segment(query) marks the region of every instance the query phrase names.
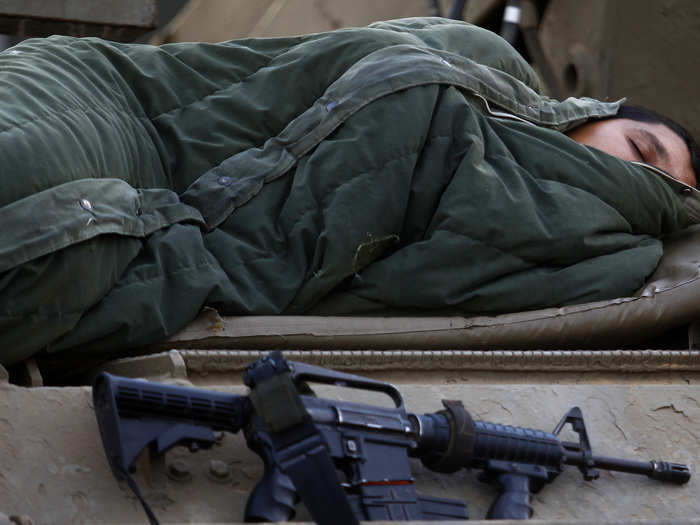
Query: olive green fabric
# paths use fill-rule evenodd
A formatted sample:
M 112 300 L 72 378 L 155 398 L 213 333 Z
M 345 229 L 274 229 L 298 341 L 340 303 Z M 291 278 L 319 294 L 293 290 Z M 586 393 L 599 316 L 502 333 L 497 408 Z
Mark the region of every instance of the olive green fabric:
M 227 314 L 489 314 L 569 304 L 628 295 L 641 286 L 662 255 L 661 236 L 696 221 L 697 192 L 670 184 L 653 171 L 572 142 L 561 132 L 591 118 L 615 115 L 618 106 L 587 99 L 552 100 L 538 94 L 536 75 L 503 40 L 479 28 L 443 19 L 410 19 L 316 35 L 208 44 L 132 45 L 63 37 L 30 40 L 0 54 L 0 221 L 0 362 L 8 365 L 43 350 L 66 356 L 110 356 L 168 336 L 193 319 L 205 303 Z

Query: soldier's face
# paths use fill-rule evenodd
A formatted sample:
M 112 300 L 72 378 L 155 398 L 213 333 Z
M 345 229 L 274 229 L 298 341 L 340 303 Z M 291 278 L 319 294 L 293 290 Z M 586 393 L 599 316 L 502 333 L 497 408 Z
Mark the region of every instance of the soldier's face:
M 578 142 L 595 148 L 622 159 L 632 161 L 640 161 L 662 169 L 678 180 L 692 186 L 696 186 L 696 176 L 692 167 L 690 153 L 682 138 L 664 124 L 641 122 L 629 119 L 619 118 L 590 122 L 576 128 L 567 133 L 569 137 Z

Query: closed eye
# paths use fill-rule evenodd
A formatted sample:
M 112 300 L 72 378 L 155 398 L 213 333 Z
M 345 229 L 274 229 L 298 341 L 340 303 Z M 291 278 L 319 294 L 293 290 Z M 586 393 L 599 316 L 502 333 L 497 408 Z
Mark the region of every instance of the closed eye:
M 632 150 L 635 155 L 640 161 L 644 161 L 644 157 L 640 149 L 637 145 L 636 142 L 628 137 L 627 140 Z

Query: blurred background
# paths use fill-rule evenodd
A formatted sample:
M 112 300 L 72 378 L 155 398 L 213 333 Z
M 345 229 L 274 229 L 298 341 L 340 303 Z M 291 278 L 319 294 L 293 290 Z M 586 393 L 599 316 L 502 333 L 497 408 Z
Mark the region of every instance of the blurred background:
M 700 99 L 695 92 L 700 75 L 700 1 L 696 0 L 119 0 L 0 0 L 0 50 L 29 37 L 67 34 L 77 36 L 97 36 L 113 40 L 158 44 L 187 41 L 214 42 L 240 38 L 281 36 L 325 31 L 352 26 L 362 26 L 378 20 L 418 16 L 442 16 L 466 20 L 499 33 L 511 42 L 538 71 L 549 94 L 557 98 L 572 96 L 589 96 L 605 100 L 627 97 L 631 103 L 644 105 L 668 115 L 687 127 L 694 136 L 700 137 Z

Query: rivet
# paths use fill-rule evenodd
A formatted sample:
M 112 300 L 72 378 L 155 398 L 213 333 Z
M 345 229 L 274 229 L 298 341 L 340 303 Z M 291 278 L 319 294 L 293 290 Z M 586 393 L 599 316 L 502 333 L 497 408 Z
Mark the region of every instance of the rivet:
M 187 465 L 184 461 L 180 460 L 175 460 L 168 464 L 167 474 L 170 478 L 178 481 L 182 481 L 190 478 L 191 476 L 189 469 Z
M 227 176 L 222 176 L 218 178 L 218 183 L 223 186 L 229 186 L 232 182 L 232 178 Z
M 13 525 L 34 525 L 34 522 L 30 516 L 26 515 L 11 515 L 8 522 L 3 521 L 2 523 L 10 523 Z M 3 516 L 1 513 L 0 517 Z
M 223 461 L 214 459 L 210 461 L 209 467 L 209 471 L 212 476 L 217 479 L 223 480 L 229 477 L 231 473 L 231 470 L 228 464 Z
M 92 210 L 92 205 L 90 201 L 88 199 L 84 198 L 82 199 L 80 199 L 79 203 L 82 208 L 86 210 Z
M 355 441 L 353 440 L 348 440 L 346 445 L 348 450 L 353 453 L 355 453 L 357 450 L 357 445 Z

